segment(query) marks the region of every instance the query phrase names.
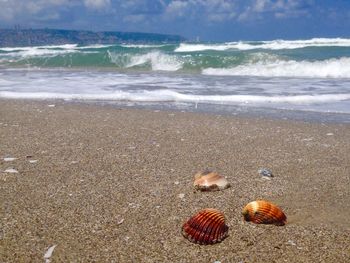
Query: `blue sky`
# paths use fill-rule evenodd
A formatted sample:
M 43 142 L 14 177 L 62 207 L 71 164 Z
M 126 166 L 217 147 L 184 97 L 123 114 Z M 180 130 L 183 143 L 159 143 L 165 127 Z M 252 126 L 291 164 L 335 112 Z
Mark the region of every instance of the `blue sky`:
M 127 1 L 117 0 L 0 0 L 0 28 L 11 28 L 15 25 L 19 25 L 23 28 L 47 28 L 82 29 L 98 31 L 129 31 L 178 34 L 183 36 L 190 40 L 198 39 L 208 41 L 260 40 L 277 39 L 303 39 L 317 37 L 350 37 L 350 0 L 185 0 L 131 0 Z

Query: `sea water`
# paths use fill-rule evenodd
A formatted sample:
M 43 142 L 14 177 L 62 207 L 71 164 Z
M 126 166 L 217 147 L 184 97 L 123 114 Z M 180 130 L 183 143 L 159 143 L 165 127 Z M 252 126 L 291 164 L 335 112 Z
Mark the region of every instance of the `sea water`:
M 194 109 L 206 105 L 206 109 L 216 109 L 225 107 L 227 109 L 259 111 L 283 110 L 321 113 L 350 114 L 350 39 L 334 38 L 335 39 L 320 38 L 307 40 L 242 41 L 238 42 L 218 43 L 139 44 L 97 45 L 84 46 L 75 44 L 52 46 L 22 47 L 0 47 L 0 98 L 56 99 L 86 101 L 100 101 L 118 103 L 131 103 L 135 105 L 170 105 Z

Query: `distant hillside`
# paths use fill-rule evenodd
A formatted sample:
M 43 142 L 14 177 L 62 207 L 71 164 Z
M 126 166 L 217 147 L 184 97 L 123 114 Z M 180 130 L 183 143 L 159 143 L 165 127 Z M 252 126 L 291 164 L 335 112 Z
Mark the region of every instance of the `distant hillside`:
M 4 47 L 23 46 L 53 45 L 70 44 L 104 44 L 127 43 L 153 43 L 168 42 L 166 43 L 180 42 L 185 40 L 183 37 L 176 35 L 153 34 L 149 33 L 118 32 L 97 32 L 77 30 L 67 30 L 45 29 L 0 29 L 0 46 Z

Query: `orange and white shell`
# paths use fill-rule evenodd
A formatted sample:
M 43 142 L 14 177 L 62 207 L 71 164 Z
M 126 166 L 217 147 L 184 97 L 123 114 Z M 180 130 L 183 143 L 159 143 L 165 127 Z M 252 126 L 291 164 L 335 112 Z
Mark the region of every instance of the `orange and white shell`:
M 255 201 L 251 202 L 245 206 L 242 213 L 244 217 L 245 221 L 251 221 L 257 224 L 272 224 L 281 226 L 286 224 L 287 219 L 285 215 L 281 209 L 275 205 L 269 202 L 262 200 L 258 200 L 260 201 Z
M 225 189 L 229 187 L 230 187 L 230 185 L 226 179 L 226 178 L 219 174 L 214 172 L 208 171 L 204 172 L 200 172 L 195 175 L 194 186 L 197 190 L 206 191 L 216 191 Z
M 214 244 L 220 242 L 228 236 L 228 231 L 229 227 L 225 223 L 225 219 L 223 213 L 215 209 L 211 208 L 207 208 L 200 211 L 192 217 L 184 224 L 182 228 L 182 235 L 192 242 L 198 244 L 205 245 Z

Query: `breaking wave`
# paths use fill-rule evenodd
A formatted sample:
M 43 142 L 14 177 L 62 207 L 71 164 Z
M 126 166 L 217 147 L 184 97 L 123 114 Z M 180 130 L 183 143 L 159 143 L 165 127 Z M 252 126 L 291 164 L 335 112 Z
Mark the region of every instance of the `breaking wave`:
M 83 46 L 76 44 L 49 46 L 23 47 L 0 47 L 0 68 L 40 68 L 44 69 L 51 68 L 104 68 L 128 71 L 161 71 L 222 76 L 252 76 L 275 77 L 301 77 L 334 78 L 350 78 L 350 39 L 336 38 L 315 38 L 308 40 L 280 40 L 247 42 L 247 41 L 210 44 L 206 43 L 156 44 L 123 44 L 107 45 L 99 44 Z
M 245 41 L 234 42 L 230 42 L 219 44 L 192 44 L 182 43 L 174 52 L 196 52 L 208 50 L 223 51 L 232 49 L 235 50 L 246 50 L 263 49 L 272 50 L 293 49 L 297 49 L 309 47 L 350 47 L 350 39 L 336 38 L 316 38 L 308 40 L 284 40 L 262 41 L 257 41 L 253 42 Z
M 330 78 L 350 78 L 350 58 L 341 58 L 339 59 L 332 59 L 321 61 L 293 61 L 295 60 L 287 61 L 280 60 L 272 61 L 264 61 L 255 63 L 251 63 L 230 68 L 212 68 L 204 69 L 202 73 L 205 75 L 230 76 L 250 76 L 273 77 L 307 77 Z

